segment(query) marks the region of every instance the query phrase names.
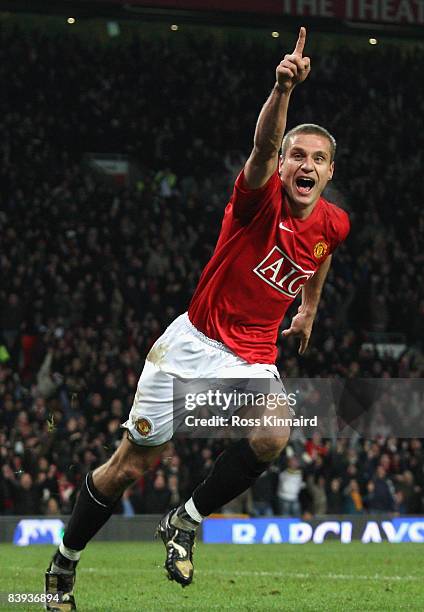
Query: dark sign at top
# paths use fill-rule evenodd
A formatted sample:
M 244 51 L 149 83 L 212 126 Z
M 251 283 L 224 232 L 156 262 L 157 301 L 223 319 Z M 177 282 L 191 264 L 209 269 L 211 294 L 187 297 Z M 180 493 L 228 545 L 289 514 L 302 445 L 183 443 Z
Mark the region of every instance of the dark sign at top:
M 298 17 L 313 17 L 377 23 L 424 25 L 424 0 L 150 0 L 98 0 L 118 4 L 127 4 L 149 8 L 155 8 L 203 11 L 214 11 L 248 13 L 256 13 L 266 15 L 274 15 Z

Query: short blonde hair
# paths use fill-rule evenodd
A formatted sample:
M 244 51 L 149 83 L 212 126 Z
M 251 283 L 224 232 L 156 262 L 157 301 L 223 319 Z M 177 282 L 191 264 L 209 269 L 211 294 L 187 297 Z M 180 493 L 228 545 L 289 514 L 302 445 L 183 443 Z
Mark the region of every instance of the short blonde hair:
M 316 124 L 307 123 L 305 124 L 301 124 L 295 127 L 286 133 L 282 141 L 281 150 L 281 154 L 284 159 L 289 145 L 289 138 L 290 138 L 298 134 L 314 134 L 319 135 L 325 137 L 329 141 L 330 145 L 330 161 L 332 162 L 334 159 L 336 151 L 336 142 L 335 138 L 331 135 L 329 131 L 322 127 Z

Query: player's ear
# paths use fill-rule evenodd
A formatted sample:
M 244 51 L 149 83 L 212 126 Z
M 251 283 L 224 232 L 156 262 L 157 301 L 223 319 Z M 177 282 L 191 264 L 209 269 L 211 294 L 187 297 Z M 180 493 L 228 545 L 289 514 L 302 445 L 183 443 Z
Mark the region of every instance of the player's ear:
M 282 167 L 284 160 L 282 153 L 280 152 L 278 164 L 278 170 L 280 175 L 281 175 L 282 169 Z
M 329 175 L 328 180 L 331 180 L 333 176 L 334 172 L 335 165 L 333 160 L 333 162 L 331 162 L 329 170 Z

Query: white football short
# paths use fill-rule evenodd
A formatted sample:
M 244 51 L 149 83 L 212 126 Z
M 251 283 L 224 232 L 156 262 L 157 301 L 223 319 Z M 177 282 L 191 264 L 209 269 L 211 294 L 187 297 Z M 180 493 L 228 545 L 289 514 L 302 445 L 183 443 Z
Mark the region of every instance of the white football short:
M 127 429 L 133 442 L 143 446 L 157 446 L 169 441 L 174 433 L 176 420 L 174 394 L 174 379 L 184 380 L 189 379 L 219 379 L 223 378 L 240 379 L 275 379 L 280 382 L 280 377 L 276 366 L 272 364 L 250 364 L 233 353 L 223 344 L 206 336 L 191 324 L 185 312 L 174 320 L 155 343 L 146 358 L 145 364 L 139 380 L 132 408 L 128 420 L 121 426 Z

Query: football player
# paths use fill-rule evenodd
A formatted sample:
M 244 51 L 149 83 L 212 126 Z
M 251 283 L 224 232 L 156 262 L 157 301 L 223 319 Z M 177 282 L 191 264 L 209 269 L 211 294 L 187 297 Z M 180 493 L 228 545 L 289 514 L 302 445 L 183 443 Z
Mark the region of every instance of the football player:
M 213 255 L 202 274 L 187 313 L 178 317 L 155 343 L 146 358 L 129 418 L 123 425 L 126 430 L 120 446 L 107 463 L 87 474 L 62 541 L 46 572 L 46 589 L 48 593 L 64 592 L 70 610 L 76 610 L 73 592 L 76 565 L 85 546 L 110 517 L 124 490 L 135 481 L 164 448 L 173 435 L 173 383 L 176 378 L 280 378 L 275 364 L 279 327 L 286 311 L 296 297 L 301 294 L 301 305 L 283 336 L 297 335 L 300 339 L 300 354 L 307 348 L 323 285 L 331 263 L 332 253 L 348 234 L 349 222 L 346 212 L 322 198 L 322 192 L 333 175 L 336 144 L 332 135 L 324 128 L 314 124 L 299 125 L 284 135 L 288 108 L 294 88 L 307 78 L 311 68 L 310 59 L 303 55 L 306 38 L 305 28 L 301 28 L 294 51 L 277 65 L 275 85 L 258 118 L 252 152 L 236 181 L 231 198 L 226 208 L 219 238 Z M 184 504 L 168 513 L 159 523 L 158 532 L 167 548 L 165 566 L 170 578 L 186 587 L 193 577 L 192 551 L 196 530 L 204 518 L 249 488 L 286 446 L 289 435 L 288 427 L 272 434 L 261 428 L 252 428 L 249 435 L 230 445 L 218 458 L 211 472 Z M 287 414 L 287 407 L 281 407 L 280 414 Z

